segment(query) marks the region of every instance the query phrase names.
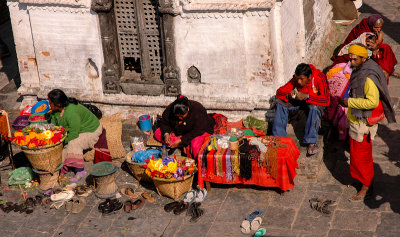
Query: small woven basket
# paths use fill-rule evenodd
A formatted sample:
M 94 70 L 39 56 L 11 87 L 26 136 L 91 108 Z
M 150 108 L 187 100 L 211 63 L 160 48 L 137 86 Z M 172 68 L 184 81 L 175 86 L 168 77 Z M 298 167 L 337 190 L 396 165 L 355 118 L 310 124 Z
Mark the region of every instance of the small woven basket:
M 196 171 L 195 170 L 192 174 L 184 176 L 184 179 L 180 180 L 172 179 L 168 179 L 156 177 L 152 178 L 153 181 L 157 190 L 158 194 L 162 196 L 167 196 L 175 200 L 176 200 L 182 195 L 187 192 L 191 190 L 193 181 L 193 178 Z M 177 161 L 178 160 L 185 160 L 189 158 L 181 156 L 176 156 Z
M 58 145 L 48 148 L 34 149 L 30 149 L 22 148 L 26 156 L 30 162 L 34 169 L 38 170 L 47 171 L 53 173 L 55 172 L 57 168 L 62 162 L 62 155 L 63 145 L 64 144 L 60 143 Z
M 151 183 L 152 181 L 152 180 L 149 176 L 145 174 L 145 170 L 146 170 L 143 166 L 143 164 L 137 163 L 132 161 L 132 159 L 131 159 L 134 152 L 132 151 L 126 155 L 126 161 L 128 165 L 129 168 L 133 174 L 136 179 L 140 182 L 144 182 Z
M 103 176 L 98 176 L 93 179 L 95 179 L 94 186 L 95 195 L 99 198 L 103 198 L 104 199 L 108 198 L 115 197 L 116 194 L 118 190 L 118 187 L 115 182 L 115 173 L 112 174 Z
M 191 190 L 194 174 L 185 176 L 183 180 L 172 180 L 160 178 L 153 178 L 153 181 L 157 190 L 158 194 L 161 196 L 167 196 L 175 200 L 176 200 L 182 195 L 187 192 Z
M 40 181 L 39 188 L 44 191 L 54 187 L 58 186 L 59 182 L 58 184 L 59 171 L 57 171 L 53 173 L 54 174 L 48 172 L 46 173 L 42 173 L 38 174 L 39 176 Z

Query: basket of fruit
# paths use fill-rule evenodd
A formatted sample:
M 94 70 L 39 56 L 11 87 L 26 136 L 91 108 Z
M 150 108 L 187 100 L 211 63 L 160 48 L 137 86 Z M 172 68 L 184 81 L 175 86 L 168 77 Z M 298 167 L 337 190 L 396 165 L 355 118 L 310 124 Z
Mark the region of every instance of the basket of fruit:
M 66 132 L 64 128 L 59 126 L 55 126 L 51 124 L 33 124 L 17 131 L 13 135 L 11 141 L 21 147 L 21 148 L 35 170 L 46 171 L 53 173 L 55 172 L 57 168 L 62 162 L 62 156 L 63 142 L 66 137 Z

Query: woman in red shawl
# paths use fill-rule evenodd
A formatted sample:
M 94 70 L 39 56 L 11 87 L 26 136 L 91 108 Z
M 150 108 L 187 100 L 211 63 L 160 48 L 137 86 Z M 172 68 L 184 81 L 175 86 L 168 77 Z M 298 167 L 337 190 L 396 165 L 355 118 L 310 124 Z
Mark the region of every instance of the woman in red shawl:
M 397 63 L 397 61 L 396 57 L 391 48 L 388 44 L 382 43 L 378 44 L 378 41 L 376 35 L 372 35 L 367 38 L 366 43 L 368 49 L 372 51 L 372 55 L 371 57 L 382 69 L 385 75 L 387 82 L 388 85 L 389 83 L 389 77 L 394 71 L 394 67 Z
M 345 40 L 343 44 L 343 46 L 347 45 L 348 44 L 359 37 L 362 33 L 366 32 L 370 32 L 374 33 L 377 37 L 377 43 L 378 45 L 383 42 L 383 34 L 382 30 L 383 22 L 382 16 L 378 14 L 374 14 L 366 18 L 364 18 L 359 24 L 354 27 Z

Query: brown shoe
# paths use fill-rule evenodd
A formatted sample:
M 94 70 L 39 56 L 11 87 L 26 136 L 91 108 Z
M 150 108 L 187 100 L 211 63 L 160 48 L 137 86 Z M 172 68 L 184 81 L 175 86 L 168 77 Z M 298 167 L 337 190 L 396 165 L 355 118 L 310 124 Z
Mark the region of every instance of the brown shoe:
M 72 207 L 72 213 L 76 213 L 75 214 L 79 213 L 85 208 L 86 204 L 86 200 L 83 198 L 78 198 L 74 200 Z
M 74 203 L 74 199 L 71 199 L 67 201 L 65 205 L 65 211 L 67 212 L 71 212 L 72 210 L 73 205 Z
M 134 190 L 131 188 L 122 188 L 121 191 L 122 194 L 127 196 L 133 199 L 139 198 L 138 197 L 138 196 L 135 192 L 134 194 Z
M 154 203 L 155 201 L 156 200 L 152 197 L 151 193 L 142 193 L 141 196 L 145 199 L 151 203 Z
M 124 210 L 127 214 L 128 213 L 132 210 L 132 200 L 128 200 L 126 201 L 125 201 L 124 206 Z

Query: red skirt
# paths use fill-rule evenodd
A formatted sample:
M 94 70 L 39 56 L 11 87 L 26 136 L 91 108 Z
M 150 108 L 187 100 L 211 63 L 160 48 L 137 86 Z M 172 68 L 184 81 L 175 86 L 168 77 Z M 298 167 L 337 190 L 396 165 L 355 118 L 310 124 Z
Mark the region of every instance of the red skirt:
M 364 185 L 369 187 L 372 183 L 374 175 L 373 159 L 372 154 L 372 143 L 369 135 L 364 135 L 363 142 L 358 142 L 350 137 L 349 139 L 350 147 L 350 173 L 352 177 L 360 181 Z

